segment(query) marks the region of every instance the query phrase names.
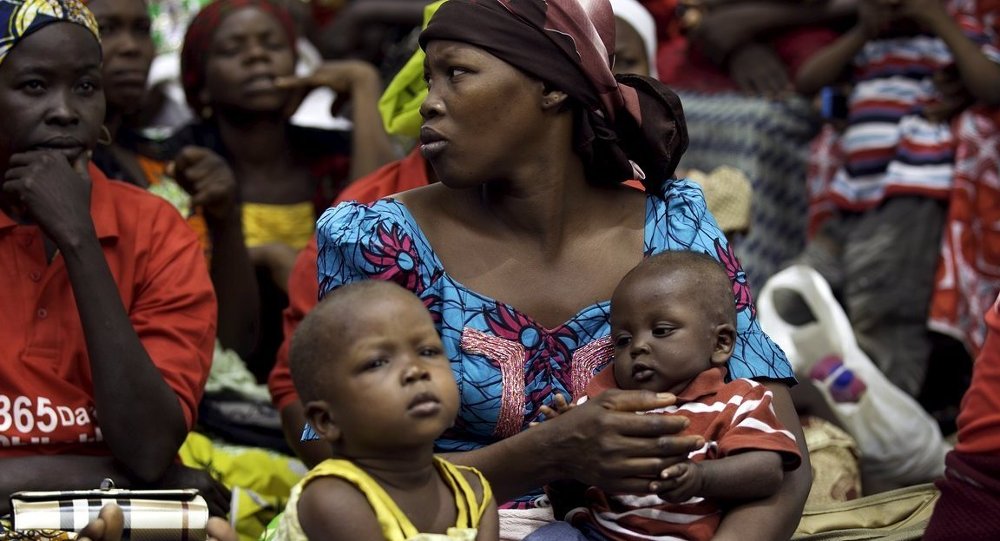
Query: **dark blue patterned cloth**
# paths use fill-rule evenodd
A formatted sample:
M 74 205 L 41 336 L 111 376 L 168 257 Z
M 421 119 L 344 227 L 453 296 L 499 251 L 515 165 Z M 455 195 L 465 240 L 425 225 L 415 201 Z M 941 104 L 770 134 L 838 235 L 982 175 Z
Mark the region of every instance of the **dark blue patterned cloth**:
M 805 245 L 808 201 L 806 177 L 809 142 L 818 131 L 817 119 L 806 100 L 797 97 L 780 100 L 770 100 L 733 93 L 707 93 L 679 91 L 688 124 L 689 148 L 681 160 L 680 169 L 696 169 L 709 172 L 722 165 L 732 166 L 746 174 L 753 187 L 750 230 L 735 250 L 747 273 L 749 282 L 755 292 L 786 263 L 800 254 Z

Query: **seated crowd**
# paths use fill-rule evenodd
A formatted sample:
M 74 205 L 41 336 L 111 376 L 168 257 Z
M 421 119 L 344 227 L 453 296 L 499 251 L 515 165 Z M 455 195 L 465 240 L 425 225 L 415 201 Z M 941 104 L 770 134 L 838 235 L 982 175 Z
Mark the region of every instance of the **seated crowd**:
M 126 491 L 196 489 L 212 518 L 186 527 L 215 540 L 778 540 L 864 531 L 910 539 L 1000 540 L 1000 158 L 1000 5 L 986 0 L 417 0 L 287 1 L 279 0 L 0 0 L 0 272 L 8 279 L 0 294 L 0 539 L 51 538 L 52 532 L 20 531 L 12 494 L 96 490 L 109 480 Z M 82 539 L 113 541 L 141 536 L 129 501 L 92 501 L 83 521 L 56 522 Z M 892 494 L 918 495 L 924 504 L 872 523 Z

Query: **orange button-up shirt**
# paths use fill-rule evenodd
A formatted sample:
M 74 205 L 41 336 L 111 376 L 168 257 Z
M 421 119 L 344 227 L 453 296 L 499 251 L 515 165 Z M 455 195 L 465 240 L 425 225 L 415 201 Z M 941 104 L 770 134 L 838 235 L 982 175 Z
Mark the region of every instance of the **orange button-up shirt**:
M 95 412 L 90 365 L 83 330 L 64 260 L 58 255 L 47 263 L 43 234 L 37 226 L 19 224 L 0 211 L 0 419 L 0 457 L 46 454 L 111 454 L 102 440 Z M 95 229 L 124 306 L 142 344 L 167 383 L 176 392 L 189 427 L 193 424 L 213 354 L 216 323 L 216 301 L 198 238 L 170 204 L 138 188 L 109 180 L 92 163 L 88 169 L 92 179 L 91 212 Z

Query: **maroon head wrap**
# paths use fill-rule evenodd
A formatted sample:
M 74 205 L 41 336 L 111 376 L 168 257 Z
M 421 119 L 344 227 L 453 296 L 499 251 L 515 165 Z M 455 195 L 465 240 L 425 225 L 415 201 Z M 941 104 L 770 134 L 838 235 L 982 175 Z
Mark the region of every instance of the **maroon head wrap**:
M 687 146 L 688 137 L 680 100 L 671 90 L 657 80 L 636 75 L 614 77 L 615 19 L 609 0 L 449 0 L 440 7 L 419 38 L 423 48 L 432 40 L 460 41 L 481 48 L 532 77 L 564 92 L 581 105 L 576 124 L 576 146 L 588 169 L 588 177 L 597 182 L 617 182 L 638 177 L 654 185 L 671 176 Z
M 191 21 L 185 35 L 181 53 L 181 67 L 182 83 L 188 103 L 197 114 L 206 104 L 201 102 L 199 95 L 206 82 L 206 59 L 215 32 L 226 17 L 241 9 L 252 7 L 257 8 L 275 17 L 286 32 L 292 51 L 296 51 L 297 36 L 292 18 L 284 8 L 266 0 L 216 0 L 203 8 Z

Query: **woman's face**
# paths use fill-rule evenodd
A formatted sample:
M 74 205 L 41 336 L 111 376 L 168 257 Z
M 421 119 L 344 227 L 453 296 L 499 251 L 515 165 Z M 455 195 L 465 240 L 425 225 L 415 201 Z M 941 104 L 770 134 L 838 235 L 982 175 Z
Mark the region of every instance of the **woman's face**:
M 634 74 L 649 76 L 650 68 L 644 41 L 634 27 L 622 19 L 616 17 L 616 36 L 614 74 Z
M 201 100 L 214 108 L 258 112 L 274 112 L 283 110 L 291 96 L 289 91 L 277 88 L 274 83 L 276 78 L 294 74 L 295 64 L 294 44 L 290 42 L 281 24 L 274 17 L 255 7 L 246 7 L 225 17 L 214 34 L 207 54 L 206 69 L 206 83 Z
M 88 5 L 99 23 L 104 54 L 103 75 L 106 87 L 106 97 L 109 107 L 120 111 L 133 112 L 141 105 L 151 64 L 155 53 L 155 49 L 151 34 L 151 23 L 145 0 L 91 0 Z
M 421 130 L 421 151 L 443 183 L 453 187 L 470 187 L 494 180 L 508 180 L 514 178 L 512 167 L 528 162 L 540 155 L 543 160 L 550 147 L 543 144 L 546 134 L 545 111 L 542 105 L 544 90 L 542 83 L 527 76 L 505 62 L 479 48 L 464 43 L 440 40 L 430 42 L 426 49 L 425 74 L 429 92 L 420 110 L 424 120 Z
M 49 24 L 22 39 L 8 54 L 0 65 L 0 170 L 5 170 L 9 159 L 14 154 L 35 150 L 49 150 L 63 154 L 73 162 L 84 152 L 95 147 L 105 115 L 105 99 L 102 87 L 100 43 L 85 27 L 76 24 L 59 22 Z

